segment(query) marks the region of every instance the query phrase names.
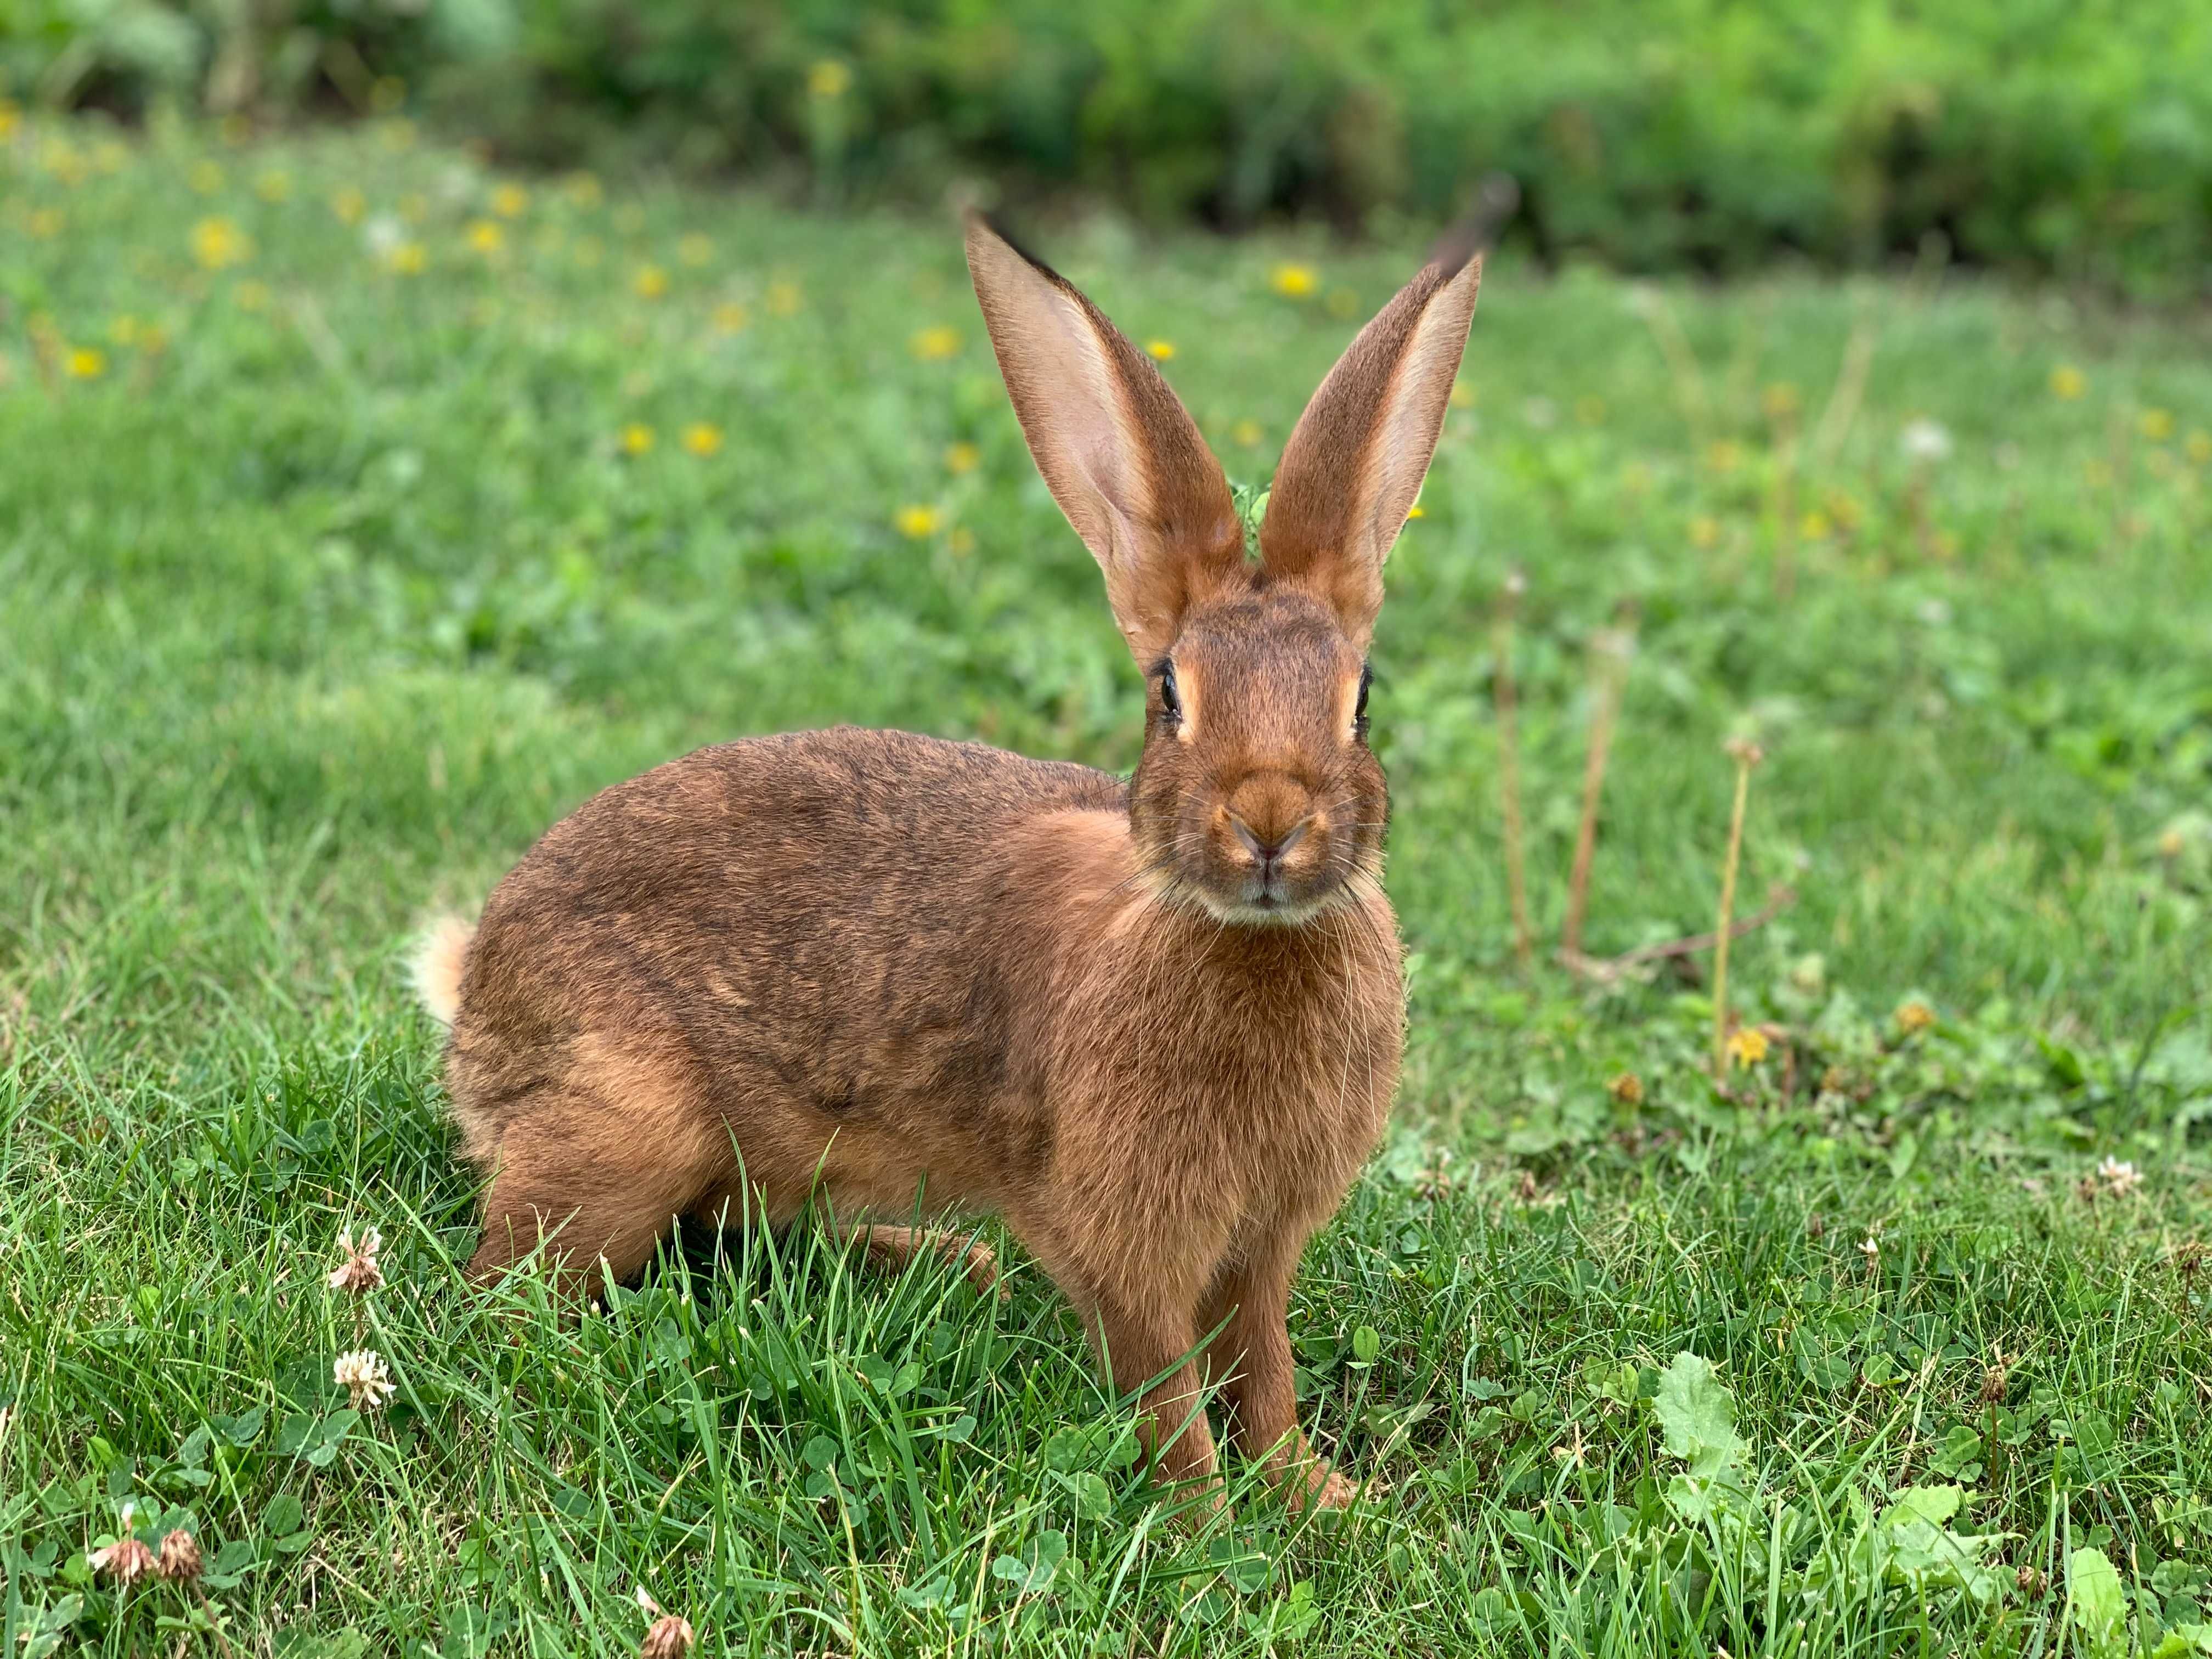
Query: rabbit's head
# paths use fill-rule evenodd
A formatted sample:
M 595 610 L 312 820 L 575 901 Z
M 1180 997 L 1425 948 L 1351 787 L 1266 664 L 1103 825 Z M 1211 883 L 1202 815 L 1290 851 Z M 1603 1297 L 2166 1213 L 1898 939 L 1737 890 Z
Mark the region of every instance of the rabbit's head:
M 1367 744 L 1368 646 L 1382 602 L 1382 566 L 1413 504 L 1433 453 L 1475 306 L 1481 261 L 1474 232 L 1449 243 L 1358 335 L 1310 403 L 1284 449 L 1260 533 L 1260 558 L 1250 561 L 1224 471 L 1156 367 L 1074 288 L 976 216 L 967 225 L 968 262 L 1006 383 L 1038 467 L 1060 507 L 1103 568 L 1113 611 L 1149 685 L 1147 738 L 1132 786 L 1132 828 L 1147 870 L 1170 896 L 1192 899 L 1227 923 L 1284 924 L 1306 920 L 1378 875 L 1388 804 L 1384 775 Z

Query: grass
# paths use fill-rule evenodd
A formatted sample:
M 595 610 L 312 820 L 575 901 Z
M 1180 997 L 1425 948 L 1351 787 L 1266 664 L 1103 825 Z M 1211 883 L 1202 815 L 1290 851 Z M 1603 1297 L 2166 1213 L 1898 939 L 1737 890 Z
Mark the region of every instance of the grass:
M 1960 278 L 1667 289 L 1693 372 L 1643 295 L 1592 271 L 1494 270 L 1424 509 L 1394 555 L 1374 708 L 1396 804 L 1390 884 L 1413 957 L 1407 1082 L 1389 1142 L 1307 1262 L 1292 1317 L 1312 1423 L 1377 1498 L 1342 1519 L 1293 1520 L 1242 1482 L 1234 1516 L 1194 1528 L 1144 1479 L 1068 1315 L 1031 1268 L 999 1306 L 933 1262 L 877 1279 L 813 1235 L 692 1237 L 580 1326 L 553 1316 L 538 1286 L 463 1291 L 473 1194 L 439 1113 L 435 1036 L 402 985 L 402 945 L 435 906 L 473 904 L 545 825 L 592 790 L 705 740 L 837 720 L 897 724 L 1121 767 L 1135 755 L 1141 697 L 1089 563 L 1031 472 L 943 222 L 794 216 L 757 200 L 574 179 L 503 180 L 394 126 L 252 146 L 28 124 L 0 146 L 0 1407 L 8 1652 L 212 1650 L 301 1655 L 632 1652 L 639 1588 L 697 1624 L 706 1653 L 2005 1653 L 2194 1652 L 2212 1550 L 2204 1119 L 2212 1116 L 2212 714 L 2203 647 L 2212 622 L 2212 381 L 2203 319 L 2117 313 Z M 1413 257 L 1308 242 L 1145 244 L 1099 220 L 1042 239 L 1135 337 L 1173 346 L 1169 371 L 1240 481 L 1261 482 L 1307 392 Z M 1602 957 L 1711 926 L 1734 782 L 1724 738 L 1758 739 L 1738 911 L 1787 882 L 1796 902 L 1735 947 L 1738 1065 L 1717 1090 L 1701 963 L 1593 984 L 1547 964 L 1516 974 L 1500 848 L 1492 619 L 1512 568 L 1526 570 L 1515 649 L 1534 925 L 1557 939 L 1578 812 L 1592 635 L 1632 604 L 1638 626 L 1606 786 L 1583 948 Z M 214 1563 L 204 1606 L 164 1585 L 120 1594 L 87 1565 L 129 1504 L 146 1535 L 188 1523 Z M 1879 330 L 1863 406 L 1829 453 L 1813 442 L 1855 328 Z M 356 1302 L 327 1287 L 340 1228 L 380 1227 L 387 1285 Z M 356 1417 L 331 1366 L 362 1346 L 388 1360 L 397 1398 Z M 1899 446 L 1910 420 L 1939 422 L 1951 453 L 1916 462 Z M 1278 292 L 1279 262 L 1312 268 L 1312 295 Z

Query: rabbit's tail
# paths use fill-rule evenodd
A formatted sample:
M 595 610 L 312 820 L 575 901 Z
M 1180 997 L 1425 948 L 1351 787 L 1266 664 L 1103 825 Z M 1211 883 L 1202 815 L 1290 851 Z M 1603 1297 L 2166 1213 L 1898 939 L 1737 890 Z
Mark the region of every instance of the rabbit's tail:
M 476 928 L 459 917 L 448 915 L 433 923 L 413 953 L 410 962 L 412 979 L 422 1006 L 435 1019 L 450 1027 L 459 1010 L 464 965 Z

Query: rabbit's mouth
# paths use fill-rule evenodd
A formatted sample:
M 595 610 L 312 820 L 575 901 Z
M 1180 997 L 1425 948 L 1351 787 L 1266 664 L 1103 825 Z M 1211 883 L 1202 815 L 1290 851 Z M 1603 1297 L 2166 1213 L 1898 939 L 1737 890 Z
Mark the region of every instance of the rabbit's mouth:
M 1303 926 L 1351 898 L 1349 884 L 1342 878 L 1328 878 L 1317 884 L 1301 883 L 1293 887 L 1277 872 L 1246 878 L 1233 893 L 1224 893 L 1213 884 L 1188 880 L 1180 884 L 1216 921 L 1232 926 L 1290 927 Z

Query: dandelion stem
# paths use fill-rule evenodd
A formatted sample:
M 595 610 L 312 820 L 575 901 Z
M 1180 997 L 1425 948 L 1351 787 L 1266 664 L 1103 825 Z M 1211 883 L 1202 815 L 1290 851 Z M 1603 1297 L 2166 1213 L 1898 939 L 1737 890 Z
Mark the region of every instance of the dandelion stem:
M 1633 611 L 1627 613 L 1623 627 L 1601 631 L 1593 637 L 1595 698 L 1585 767 L 1583 800 L 1562 939 L 1562 953 L 1570 957 L 1580 955 L 1602 786 L 1633 638 Z
M 1735 788 L 1715 935 L 1714 991 L 1713 1073 L 1717 1080 L 1725 1078 L 1729 1017 L 1727 980 L 1734 904 L 1751 771 L 1762 757 L 1757 744 L 1733 739 L 1727 749 L 1735 764 Z
M 1495 693 L 1500 744 L 1500 786 L 1504 856 L 1516 966 L 1524 975 L 1529 971 L 1533 957 L 1533 938 L 1526 896 L 1523 825 L 1520 784 L 1514 653 L 1517 604 L 1526 582 L 1517 569 L 1507 578 L 1496 624 L 1496 672 Z

